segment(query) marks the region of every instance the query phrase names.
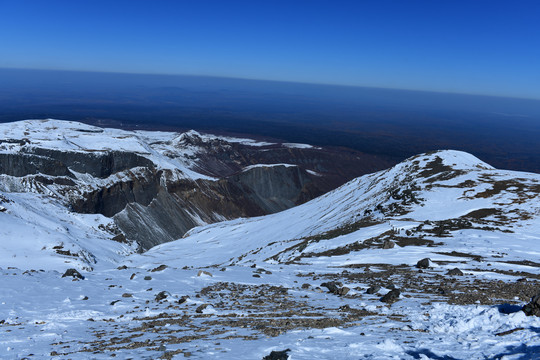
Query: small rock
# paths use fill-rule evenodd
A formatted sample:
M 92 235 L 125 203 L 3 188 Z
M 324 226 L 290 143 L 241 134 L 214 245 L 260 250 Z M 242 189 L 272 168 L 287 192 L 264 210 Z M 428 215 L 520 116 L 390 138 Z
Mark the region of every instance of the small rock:
M 121 300 L 115 300 L 111 302 L 110 305 L 114 305 Z
M 127 266 L 125 265 L 121 265 L 123 266 L 120 266 L 116 269 L 119 270 L 123 270 L 127 269 Z
M 383 249 L 390 249 L 395 247 L 395 243 L 394 242 L 390 240 L 386 240 L 383 244 Z
M 380 301 L 388 303 L 392 303 L 398 300 L 400 295 L 400 290 L 398 289 L 393 289 L 381 298 Z
M 342 296 L 346 295 L 350 290 L 350 288 L 346 287 L 341 287 L 343 288 L 339 289 L 339 295 Z
M 442 288 L 439 288 L 437 289 L 440 295 L 448 295 L 449 293 L 450 292 L 446 289 L 441 287 Z
M 167 267 L 167 266 L 163 264 L 151 270 L 151 272 L 156 272 L 165 270 Z
M 130 280 L 133 280 L 135 278 L 136 274 L 134 273 L 130 276 Z
M 123 296 L 122 297 L 126 298 L 130 298 L 134 296 L 130 293 L 125 293 L 121 295 Z
M 380 289 L 381 287 L 376 285 L 372 285 L 374 286 L 370 286 L 367 290 L 366 293 L 369 294 L 373 294 L 377 293 Z
M 258 278 L 262 277 L 258 274 L 253 274 L 252 277 Z
M 523 312 L 528 316 L 540 316 L 540 290 L 536 295 L 531 298 L 531 301 L 522 308 Z
M 321 287 L 326 287 L 329 291 L 330 292 L 336 294 L 339 292 L 339 288 L 336 282 L 332 281 L 330 282 L 326 282 L 321 284 Z
M 303 284 L 302 284 L 301 288 L 305 290 L 310 289 L 311 289 L 312 286 L 310 284 L 306 283 L 305 283 Z
M 68 269 L 67 269 L 65 273 L 61 276 L 64 277 L 72 277 L 75 279 L 79 279 L 83 280 L 84 278 L 84 276 L 79 273 L 76 269 L 72 268 Z
M 458 276 L 462 276 L 464 275 L 462 271 L 458 268 L 454 268 L 454 269 L 449 270 L 446 275 Z
M 428 258 L 424 258 L 424 259 L 418 261 L 416 265 L 416 267 L 422 269 L 426 269 L 430 267 L 430 262 L 432 261 Z
M 203 313 L 203 311 L 210 305 L 208 304 L 203 304 L 199 306 L 196 309 L 196 313 Z
M 144 280 L 152 280 L 152 277 L 150 276 L 146 276 L 145 275 Z
M 88 296 L 85 296 L 81 299 L 84 300 L 88 300 L 89 299 Z
M 321 284 L 321 286 L 326 287 L 329 291 L 329 292 L 340 296 L 345 295 L 351 290 L 347 287 L 342 287 L 343 284 L 340 282 L 331 281 L 326 283 Z
M 190 296 L 183 296 L 178 300 L 178 304 L 182 304 L 186 302 L 189 297 Z
M 162 291 L 158 293 L 155 297 L 155 301 L 159 301 L 158 302 L 163 300 L 167 298 L 169 294 L 165 291 Z
M 271 353 L 263 358 L 262 360 L 287 360 L 289 359 L 289 355 L 287 353 L 291 351 L 290 349 L 285 349 L 287 350 L 279 351 L 271 351 Z
M 213 276 L 210 272 L 202 270 L 199 270 L 198 274 L 196 275 L 199 276 L 199 277 L 204 275 L 212 277 Z

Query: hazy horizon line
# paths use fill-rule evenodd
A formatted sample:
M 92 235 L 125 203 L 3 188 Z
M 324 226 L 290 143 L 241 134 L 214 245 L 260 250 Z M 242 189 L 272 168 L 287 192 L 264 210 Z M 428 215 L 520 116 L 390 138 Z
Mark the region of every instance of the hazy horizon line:
M 540 101 L 540 98 L 503 95 L 499 95 L 480 93 L 470 93 L 450 91 L 418 89 L 410 88 L 389 87 L 366 85 L 358 85 L 331 83 L 310 82 L 302 81 L 253 78 L 201 74 L 161 73 L 109 71 L 103 70 L 88 70 L 35 68 L 13 67 L 0 67 L 0 70 L 10 70 L 52 72 L 81 73 L 112 74 L 139 76 L 152 76 L 175 77 L 207 78 L 261 82 L 266 82 L 286 84 L 294 84 L 314 86 L 321 86 L 351 88 L 366 89 L 389 90 L 405 91 L 421 93 L 429 93 L 455 95 L 460 95 L 480 97 L 500 98 L 535 101 Z

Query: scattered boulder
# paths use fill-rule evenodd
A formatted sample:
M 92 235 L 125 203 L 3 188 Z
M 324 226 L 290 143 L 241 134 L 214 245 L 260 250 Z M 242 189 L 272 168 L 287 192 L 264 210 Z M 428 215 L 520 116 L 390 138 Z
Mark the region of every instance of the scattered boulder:
M 326 287 L 329 291 L 331 293 L 341 296 L 345 295 L 351 290 L 347 287 L 342 287 L 342 283 L 333 281 L 329 282 L 326 282 L 321 284 L 322 287 Z
M 166 291 L 160 291 L 155 297 L 155 301 L 159 302 L 165 299 L 169 296 L 169 293 Z
M 305 284 L 302 284 L 301 288 L 305 290 L 311 289 L 313 287 L 309 284 L 307 283 L 303 283 Z
M 134 273 L 130 276 L 130 280 L 133 280 L 135 278 L 136 274 Z
M 287 360 L 289 359 L 289 355 L 287 353 L 291 351 L 290 349 L 285 349 L 287 350 L 279 351 L 271 351 L 271 353 L 263 358 L 262 360 Z
M 79 279 L 83 280 L 84 278 L 84 276 L 79 273 L 76 269 L 72 268 L 68 269 L 67 269 L 65 273 L 61 276 L 64 277 L 72 277 L 75 279 Z
M 203 304 L 199 306 L 196 309 L 196 313 L 203 313 L 203 311 L 210 305 L 208 304 Z
M 366 292 L 368 294 L 373 294 L 377 293 L 380 289 L 381 287 L 377 285 L 373 285 L 369 287 Z
M 531 301 L 522 308 L 523 312 L 528 316 L 540 316 L 540 291 L 538 291 L 531 299 Z
M 330 292 L 334 294 L 338 294 L 339 290 L 340 290 L 337 283 L 333 281 L 329 282 L 326 282 L 321 284 L 321 287 L 326 287 L 329 291 Z
M 392 303 L 398 300 L 400 295 L 400 290 L 398 289 L 393 289 L 385 295 L 380 299 L 381 302 Z
M 384 240 L 383 247 L 381 248 L 386 249 L 390 249 L 395 247 L 395 243 L 394 242 L 390 240 L 386 240 L 385 242 Z
M 129 298 L 133 297 L 133 294 L 129 293 L 126 293 L 122 294 L 122 297 L 125 298 Z
M 146 276 L 145 275 L 144 280 L 148 280 L 146 281 L 151 280 L 152 280 L 152 277 L 150 276 Z
M 156 272 L 165 270 L 167 267 L 168 266 L 163 264 L 151 270 L 151 272 Z
M 182 304 L 186 302 L 189 297 L 190 296 L 184 295 L 186 296 L 182 296 L 178 301 L 178 304 Z
M 425 258 L 423 259 L 418 261 L 416 265 L 416 267 L 422 269 L 426 269 L 430 267 L 431 266 L 431 262 L 430 258 Z
M 120 266 L 116 269 L 119 270 L 123 270 L 127 269 L 127 266 L 125 265 L 121 265 L 123 266 Z
M 204 275 L 212 277 L 213 276 L 210 272 L 202 270 L 199 270 L 198 274 L 196 275 L 199 276 L 199 277 Z
M 339 289 L 339 294 L 337 295 L 343 296 L 347 294 L 350 290 L 351 289 L 347 287 L 343 287 Z
M 449 270 L 446 275 L 457 276 L 462 276 L 464 275 L 462 271 L 458 268 L 454 268 L 454 269 Z

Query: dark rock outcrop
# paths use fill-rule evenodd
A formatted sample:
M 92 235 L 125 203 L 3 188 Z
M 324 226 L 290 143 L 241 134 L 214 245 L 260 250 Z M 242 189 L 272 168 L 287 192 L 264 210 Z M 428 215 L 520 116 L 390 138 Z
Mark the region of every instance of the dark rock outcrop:
M 351 290 L 347 287 L 343 287 L 341 283 L 333 281 L 329 282 L 326 282 L 321 284 L 322 287 L 326 287 L 329 291 L 331 293 L 341 296 L 345 295 Z
M 449 270 L 446 275 L 457 276 L 462 276 L 464 275 L 462 271 L 458 268 L 454 268 L 454 269 Z
M 401 293 L 399 289 L 392 289 L 392 290 L 383 296 L 380 300 L 381 302 L 392 303 L 397 301 L 398 300 L 399 300 L 400 293 Z
M 42 156 L 23 153 L 19 154 L 0 153 L 0 173 L 12 176 L 19 177 L 30 175 L 41 174 L 53 176 L 73 176 L 65 164 L 56 159 Z
M 532 297 L 530 302 L 523 307 L 523 312 L 528 316 L 540 316 L 540 291 L 539 291 Z
M 84 276 L 79 273 L 76 269 L 72 268 L 66 270 L 62 277 L 72 277 L 75 279 L 79 279 L 83 280 L 84 278 Z
M 289 358 L 288 352 L 292 351 L 289 349 L 285 349 L 287 350 L 279 351 L 271 351 L 271 353 L 263 358 L 262 360 L 288 360 Z
M 430 267 L 430 262 L 432 261 L 428 258 L 424 258 L 424 259 L 418 261 L 416 265 L 417 268 L 422 269 L 426 269 Z
M 166 291 L 162 291 L 155 295 L 155 301 L 159 302 L 167 298 L 170 294 Z
M 378 292 L 381 288 L 381 287 L 377 285 L 372 285 L 374 286 L 371 286 L 367 289 L 366 294 L 374 294 Z
M 142 167 L 153 168 L 154 165 L 151 160 L 132 152 L 118 151 L 98 151 L 94 152 L 90 151 L 81 152 L 69 151 L 63 151 L 51 149 L 39 148 L 30 148 L 28 152 L 44 158 L 53 160 L 61 163 L 66 167 L 79 173 L 84 173 L 99 178 L 106 178 L 113 174 L 138 167 Z

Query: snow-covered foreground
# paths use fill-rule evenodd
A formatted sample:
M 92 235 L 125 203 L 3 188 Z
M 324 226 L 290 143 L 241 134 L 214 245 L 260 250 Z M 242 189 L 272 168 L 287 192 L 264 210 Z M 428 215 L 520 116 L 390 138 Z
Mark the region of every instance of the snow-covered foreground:
M 83 359 L 134 358 L 262 359 L 272 351 L 288 350 L 291 359 L 540 359 L 540 317 L 526 315 L 521 309 L 540 288 L 540 175 L 495 170 L 467 153 L 448 151 L 414 157 L 386 171 L 361 177 L 317 199 L 287 211 L 258 218 L 228 221 L 193 229 L 182 239 L 155 247 L 146 253 L 121 256 L 122 245 L 112 249 L 99 242 L 99 231 L 92 235 L 93 223 L 103 223 L 105 219 L 52 211 L 40 215 L 40 207 L 14 195 L 9 209 L 22 208 L 3 215 L 26 214 L 34 231 L 22 241 L 19 251 L 15 240 L 9 243 L 11 255 L 3 255 L 0 276 L 0 359 L 41 358 Z M 76 261 L 68 264 L 49 259 L 48 248 L 60 241 L 86 248 L 89 241 L 96 257 L 92 271 L 82 271 L 84 281 L 62 276 L 65 267 L 77 267 Z M 4 218 L 5 234 L 16 233 L 19 218 Z M 32 237 L 47 250 L 31 250 Z M 19 258 L 15 269 L 4 266 L 12 257 Z
M 198 273 L 197 269 L 166 269 L 153 272 L 140 269 L 110 269 L 86 273 L 86 280 L 75 281 L 54 271 L 25 273 L 15 269 L 3 269 L 0 273 L 2 291 L 0 307 L 0 353 L 2 359 L 50 358 L 53 354 L 61 358 L 84 359 L 129 358 L 152 359 L 169 356 L 208 359 L 261 359 L 271 351 L 290 349 L 290 359 L 483 359 L 487 358 L 532 359 L 540 355 L 540 317 L 526 317 L 516 305 L 451 305 L 433 295 L 405 293 L 403 298 L 390 306 L 378 300 L 388 289 L 382 288 L 378 294 L 367 295 L 364 290 L 371 284 L 360 281 L 344 283 L 352 289 L 346 296 L 338 296 L 316 289 L 328 274 L 329 268 L 314 266 L 264 264 L 264 272 L 249 267 L 237 266 L 221 271 L 214 269 L 209 271 L 213 276 Z M 165 290 L 165 299 L 157 301 L 155 296 Z M 197 311 L 201 304 L 210 304 L 206 309 Z M 183 296 L 190 296 L 184 303 L 178 303 Z M 308 282 L 314 287 L 301 287 Z M 471 281 L 475 275 L 465 275 Z

